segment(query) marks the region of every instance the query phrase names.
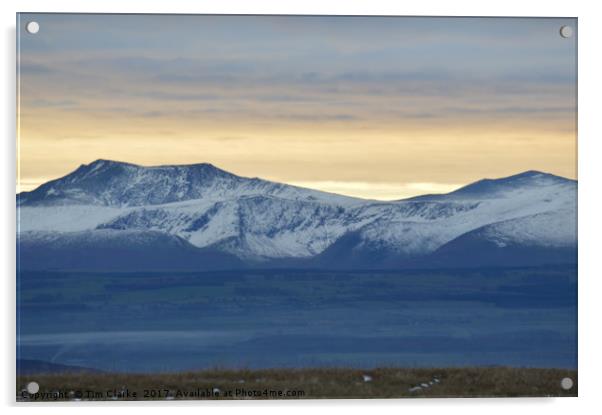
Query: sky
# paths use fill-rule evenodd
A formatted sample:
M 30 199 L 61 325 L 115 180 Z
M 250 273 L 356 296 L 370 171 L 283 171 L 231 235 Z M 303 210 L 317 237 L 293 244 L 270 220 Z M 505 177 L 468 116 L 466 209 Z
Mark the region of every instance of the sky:
M 428 18 L 404 17 L 122 15 L 21 14 L 18 20 L 18 191 L 29 190 L 99 158 L 149 165 L 210 163 L 233 173 L 366 198 L 392 200 L 428 193 L 443 193 L 483 178 L 503 177 L 527 170 L 540 170 L 576 179 L 576 36 L 566 39 L 559 35 L 560 26 L 569 25 L 576 31 L 576 19 L 540 18 Z M 24 27 L 31 20 L 41 24 L 38 34 L 29 34 Z

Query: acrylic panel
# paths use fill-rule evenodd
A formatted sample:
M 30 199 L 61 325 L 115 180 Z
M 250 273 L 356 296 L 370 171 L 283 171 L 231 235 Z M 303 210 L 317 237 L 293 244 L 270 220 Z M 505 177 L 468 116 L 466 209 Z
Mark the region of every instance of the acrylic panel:
M 74 14 L 21 13 L 17 17 L 18 180 L 17 187 L 17 401 L 89 400 L 258 399 L 577 396 L 577 220 L 576 97 L 577 19 L 573 18 Z

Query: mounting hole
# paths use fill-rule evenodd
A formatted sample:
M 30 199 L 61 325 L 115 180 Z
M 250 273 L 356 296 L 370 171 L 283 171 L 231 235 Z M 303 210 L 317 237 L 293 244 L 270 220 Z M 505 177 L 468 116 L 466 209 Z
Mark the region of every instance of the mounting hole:
M 565 390 L 570 390 L 573 386 L 573 381 L 571 378 L 567 377 L 566 377 L 561 380 L 561 387 Z
M 565 25 L 560 28 L 560 35 L 564 38 L 568 38 L 572 37 L 573 33 L 573 30 L 571 26 L 569 26 Z
M 35 34 L 39 32 L 40 27 L 38 22 L 34 21 L 31 21 L 27 23 L 26 28 L 27 32 L 31 34 Z
M 31 394 L 36 394 L 39 390 L 39 385 L 37 382 L 33 381 L 31 382 L 29 382 L 26 387 L 28 393 Z

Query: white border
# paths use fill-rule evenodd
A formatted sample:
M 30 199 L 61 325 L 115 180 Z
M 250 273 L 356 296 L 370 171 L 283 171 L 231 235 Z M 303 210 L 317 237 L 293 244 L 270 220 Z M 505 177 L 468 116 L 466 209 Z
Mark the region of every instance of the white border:
M 305 413 L 309 411 L 339 411 L 356 415 L 370 411 L 397 413 L 498 414 L 533 411 L 553 414 L 588 413 L 601 406 L 597 401 L 602 385 L 600 318 L 602 298 L 602 270 L 597 255 L 600 248 L 600 233 L 602 173 L 601 128 L 602 118 L 600 78 L 602 71 L 600 47 L 602 19 L 595 1 L 552 1 L 507 0 L 496 2 L 459 0 L 421 1 L 408 2 L 377 0 L 364 1 L 350 0 L 306 0 L 302 1 L 226 0 L 207 2 L 194 2 L 189 0 L 137 1 L 131 0 L 79 1 L 73 0 L 33 1 L 23 0 L 10 3 L 6 0 L 0 3 L 3 34 L 2 84 L 3 98 L 0 102 L 3 129 L 1 181 L 3 231 L 0 262 L 3 266 L 2 309 L 3 314 L 2 369 L 0 391 L 3 405 L 14 411 L 15 323 L 15 138 L 15 12 L 102 12 L 127 13 L 305 14 L 484 16 L 537 16 L 579 17 L 579 315 L 579 398 L 547 399 L 461 399 L 405 400 L 359 400 L 240 402 L 133 403 L 129 404 L 45 405 L 37 409 L 47 413 L 63 414 L 66 410 L 104 412 L 110 407 L 111 412 L 124 413 L 135 408 L 150 413 L 162 413 L 176 405 L 178 410 L 203 411 L 221 410 L 262 414 L 269 412 Z M 21 409 L 26 413 L 36 411 L 36 405 Z

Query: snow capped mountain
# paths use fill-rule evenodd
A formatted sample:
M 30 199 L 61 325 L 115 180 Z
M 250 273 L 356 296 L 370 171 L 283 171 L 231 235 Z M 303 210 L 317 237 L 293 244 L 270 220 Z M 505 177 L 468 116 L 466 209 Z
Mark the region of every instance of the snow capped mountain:
M 427 195 L 405 200 L 381 202 L 342 196 L 263 180 L 240 177 L 207 164 L 148 167 L 99 159 L 88 165 L 83 165 L 67 176 L 47 183 L 32 191 L 19 194 L 17 198 L 20 237 L 24 250 L 34 252 L 43 245 L 57 245 L 48 235 L 59 235 L 66 252 L 74 247 L 65 241 L 71 239 L 91 241 L 87 246 L 93 251 L 96 242 L 105 247 L 107 239 L 129 240 L 137 234 L 136 246 L 140 246 L 140 235 L 152 235 L 149 254 L 165 245 L 174 250 L 173 239 L 160 239 L 157 235 L 165 235 L 183 242 L 190 256 L 197 249 L 228 255 L 251 264 L 365 268 L 398 267 L 416 263 L 417 259 L 441 263 L 440 254 L 447 258 L 469 238 L 471 243 L 501 250 L 497 256 L 517 247 L 536 247 L 543 250 L 576 249 L 576 182 L 558 176 L 532 171 L 500 179 L 484 179 L 445 195 Z
M 537 188 L 549 190 L 552 186 L 561 188 L 574 186 L 575 182 L 562 177 L 537 171 L 532 170 L 508 177 L 496 179 L 483 179 L 463 187 L 447 194 L 437 195 L 424 195 L 413 198 L 410 200 L 449 200 L 494 199 L 519 194 L 525 191 L 530 191 Z
M 520 266 L 538 264 L 577 264 L 576 220 L 575 211 L 567 210 L 559 210 L 541 213 L 490 224 L 468 232 L 443 245 L 430 255 L 417 262 L 431 266 L 443 265 L 448 266 L 476 267 L 487 266 Z
M 48 182 L 31 192 L 24 192 L 19 195 L 18 203 L 25 206 L 89 205 L 115 207 L 152 206 L 192 200 L 221 200 L 254 195 L 265 195 L 280 197 L 292 200 L 314 200 L 334 202 L 342 204 L 355 203 L 357 199 L 267 181 L 256 178 L 246 178 L 237 176 L 206 163 L 188 165 L 145 167 L 133 164 L 99 159 L 87 165 L 82 165 L 73 172 L 62 178 Z

